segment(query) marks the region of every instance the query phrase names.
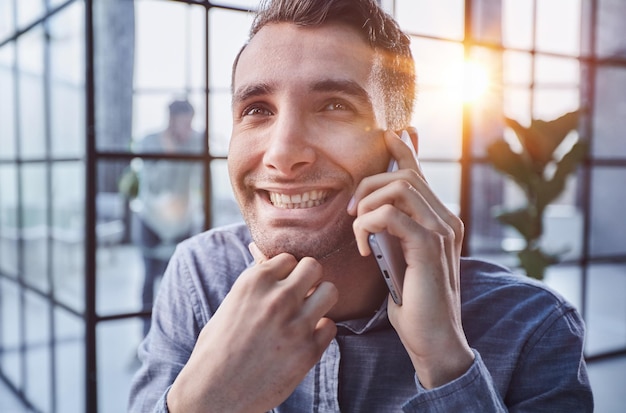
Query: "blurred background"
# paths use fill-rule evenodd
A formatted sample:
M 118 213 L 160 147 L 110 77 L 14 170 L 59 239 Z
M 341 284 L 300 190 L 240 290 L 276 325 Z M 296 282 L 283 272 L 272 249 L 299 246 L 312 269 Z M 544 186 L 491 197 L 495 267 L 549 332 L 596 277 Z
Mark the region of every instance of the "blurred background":
M 231 126 L 230 103 L 231 62 L 246 39 L 257 0 L 0 0 L 0 412 L 125 412 L 130 379 L 137 367 L 136 348 L 142 337 L 160 271 L 180 239 L 212 227 L 241 220 L 227 177 L 226 158 Z M 524 240 L 493 217 L 497 208 L 523 205 L 524 196 L 517 186 L 490 165 L 486 148 L 500 138 L 515 146 L 515 136 L 502 119 L 507 116 L 528 127 L 532 119 L 549 120 L 580 109 L 580 120 L 555 152 L 563 154 L 577 141 L 587 142 L 588 151 L 579 168 L 567 178 L 564 192 L 545 209 L 542 244 L 549 250 L 561 252 L 559 263 L 549 266 L 542 281 L 568 298 L 581 312 L 589 329 L 585 349 L 599 413 L 623 411 L 626 369 L 626 195 L 626 35 L 626 1 L 616 0 L 384 0 L 380 1 L 410 35 L 418 73 L 419 92 L 413 122 L 420 134 L 419 159 L 431 185 L 448 207 L 464 219 L 467 229 L 464 254 L 495 260 L 521 272 L 516 255 Z

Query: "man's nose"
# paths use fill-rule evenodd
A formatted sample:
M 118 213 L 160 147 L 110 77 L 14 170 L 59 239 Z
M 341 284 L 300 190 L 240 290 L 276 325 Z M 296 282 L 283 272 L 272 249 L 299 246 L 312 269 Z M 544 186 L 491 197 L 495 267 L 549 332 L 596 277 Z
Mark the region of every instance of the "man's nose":
M 315 160 L 316 153 L 312 143 L 312 137 L 307 123 L 300 115 L 292 113 L 284 113 L 279 115 L 273 125 L 263 159 L 264 165 L 285 175 L 290 175 L 298 173 L 312 164 Z

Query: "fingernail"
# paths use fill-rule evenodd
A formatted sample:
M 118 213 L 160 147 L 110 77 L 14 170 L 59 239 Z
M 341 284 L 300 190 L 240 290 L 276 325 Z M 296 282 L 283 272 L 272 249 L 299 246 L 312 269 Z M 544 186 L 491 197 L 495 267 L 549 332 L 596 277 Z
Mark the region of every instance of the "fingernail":
M 352 196 L 348 204 L 347 209 L 349 212 L 354 207 L 355 203 L 355 198 L 356 197 Z

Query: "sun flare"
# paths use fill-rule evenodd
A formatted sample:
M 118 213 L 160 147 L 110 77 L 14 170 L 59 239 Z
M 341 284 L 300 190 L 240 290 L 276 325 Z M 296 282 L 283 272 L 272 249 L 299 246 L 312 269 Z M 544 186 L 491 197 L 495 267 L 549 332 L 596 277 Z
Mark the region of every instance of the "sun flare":
M 445 81 L 448 94 L 456 100 L 460 101 L 467 104 L 471 104 L 479 102 L 486 94 L 489 88 L 490 82 L 490 76 L 489 71 L 486 66 L 478 62 L 471 60 L 465 60 L 460 64 L 452 68 L 447 74 Z

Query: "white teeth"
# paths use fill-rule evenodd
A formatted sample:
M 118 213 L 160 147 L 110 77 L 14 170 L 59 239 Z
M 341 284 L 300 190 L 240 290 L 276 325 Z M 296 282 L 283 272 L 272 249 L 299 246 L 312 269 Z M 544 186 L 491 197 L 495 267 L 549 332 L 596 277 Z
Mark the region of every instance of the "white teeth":
M 328 192 L 319 190 L 313 190 L 300 194 L 290 195 L 271 192 L 269 194 L 271 203 L 278 208 L 292 209 L 309 208 L 321 205 L 325 200 Z

